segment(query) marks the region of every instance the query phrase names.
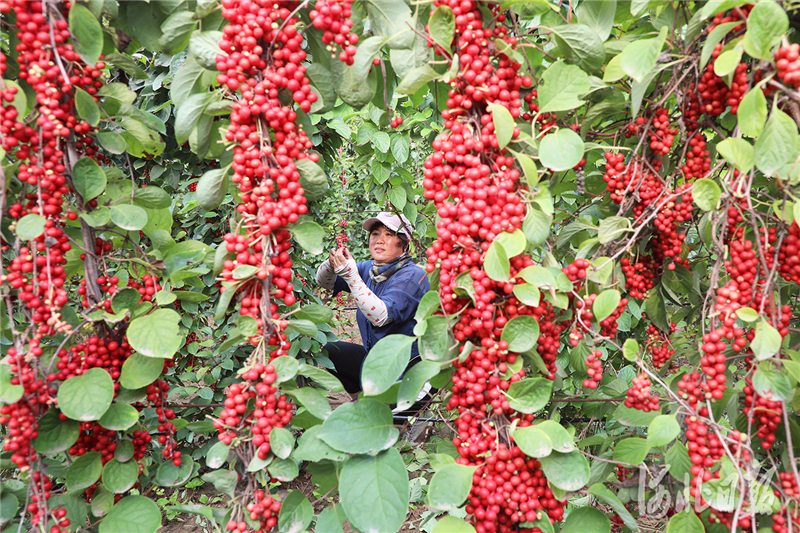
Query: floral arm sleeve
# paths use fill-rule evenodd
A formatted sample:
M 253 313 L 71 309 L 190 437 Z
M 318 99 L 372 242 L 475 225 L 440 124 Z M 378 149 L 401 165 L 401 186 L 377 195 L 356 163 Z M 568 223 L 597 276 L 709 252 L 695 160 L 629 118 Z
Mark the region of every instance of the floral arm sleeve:
M 325 290 L 333 290 L 336 279 L 336 274 L 327 258 L 319 267 L 316 274 L 316 283 Z
M 357 305 L 369 322 L 378 327 L 385 325 L 389 322 L 388 310 L 386 304 L 373 292 L 367 287 L 365 283 L 359 275 L 356 263 L 352 258 L 347 263 L 335 271 L 348 285 Z

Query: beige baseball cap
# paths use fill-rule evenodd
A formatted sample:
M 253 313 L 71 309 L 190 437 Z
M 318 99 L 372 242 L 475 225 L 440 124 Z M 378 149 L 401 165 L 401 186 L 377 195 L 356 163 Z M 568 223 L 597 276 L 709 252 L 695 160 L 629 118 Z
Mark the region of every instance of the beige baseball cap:
M 372 217 L 365 220 L 362 226 L 364 230 L 371 231 L 372 227 L 377 223 L 381 223 L 389 229 L 397 233 L 402 234 L 409 238 L 415 229 L 404 215 L 395 215 L 388 212 L 381 212 L 376 217 Z

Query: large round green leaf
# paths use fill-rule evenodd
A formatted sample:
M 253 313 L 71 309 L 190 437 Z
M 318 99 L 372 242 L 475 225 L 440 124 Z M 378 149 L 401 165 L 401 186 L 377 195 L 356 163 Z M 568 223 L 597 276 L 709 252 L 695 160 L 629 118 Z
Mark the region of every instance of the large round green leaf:
M 601 511 L 592 507 L 580 507 L 571 512 L 564 523 L 561 529 L 561 533 L 609 533 L 611 529 L 611 524 L 609 518 Z
M 361 376 L 362 386 L 365 394 L 371 396 L 379 395 L 387 390 L 400 378 L 409 362 L 412 345 L 416 338 L 405 335 L 396 334 L 383 337 L 371 348 L 363 364 Z
M 58 404 L 63 414 L 74 420 L 85 421 L 99 420 L 111 404 L 114 393 L 114 385 L 109 373 L 100 368 L 92 368 L 82 375 L 69 378 L 60 387 L 57 396 Z
M 161 514 L 157 504 L 148 498 L 141 496 L 127 496 L 114 505 L 100 525 L 99 533 L 156 533 L 161 525 Z
M 583 488 L 589 480 L 589 475 L 590 471 L 588 463 L 584 457 L 579 451 L 575 450 L 568 453 L 553 452 L 549 455 L 540 459 L 542 469 L 547 479 L 557 487 L 569 491 L 574 491 Z
M 166 487 L 172 487 L 179 486 L 188 481 L 192 474 L 194 469 L 194 462 L 191 457 L 184 455 L 180 466 L 176 466 L 172 461 L 168 460 L 161 463 L 156 471 L 155 482 L 160 485 Z
M 409 497 L 408 475 L 403 461 L 398 450 L 393 447 L 374 456 L 356 456 L 346 461 L 342 469 L 339 486 L 342 504 L 353 526 L 360 531 L 368 531 L 376 533 L 396 533 L 405 521 Z
M 100 419 L 99 422 L 104 428 L 111 430 L 119 431 L 127 429 L 134 425 L 137 421 L 139 417 L 139 413 L 136 408 L 126 403 L 113 403 Z
M 38 436 L 34 441 L 34 446 L 37 452 L 45 454 L 52 454 L 62 452 L 68 450 L 77 440 L 80 434 L 80 424 L 74 420 L 60 420 L 58 409 L 50 409 L 39 421 Z
M 110 215 L 111 221 L 121 228 L 130 231 L 137 231 L 143 229 L 147 223 L 148 217 L 146 210 L 136 205 L 124 204 L 113 206 L 110 211 Z
M 298 533 L 305 530 L 309 526 L 314 515 L 313 507 L 304 494 L 298 490 L 292 490 L 284 499 L 282 503 L 278 518 L 278 529 L 280 533 Z
M 572 130 L 568 128 L 562 128 L 553 134 L 545 135 L 542 139 L 539 146 L 539 155 L 542 165 L 554 171 L 562 171 L 571 169 L 580 162 L 584 152 L 584 143 L 580 136 Z
M 83 197 L 84 201 L 88 201 L 98 196 L 105 190 L 107 182 L 107 176 L 95 161 L 88 157 L 84 157 L 76 162 L 73 168 L 72 173 L 73 184 L 77 192 Z
M 119 380 L 121 386 L 132 390 L 147 386 L 154 381 L 161 375 L 164 365 L 164 359 L 152 357 L 147 357 L 139 353 L 134 353 L 123 364 Z
M 158 309 L 150 314 L 131 321 L 128 331 L 128 340 L 130 344 L 136 351 L 145 356 L 160 358 L 171 358 L 178 349 L 183 345 L 183 341 L 178 324 L 180 320 L 178 313 L 170 309 Z
M 509 320 L 504 327 L 500 338 L 508 343 L 508 350 L 511 352 L 524 352 L 530 350 L 536 345 L 539 335 L 539 325 L 534 317 L 527 315 L 520 315 Z
M 325 420 L 319 434 L 321 439 L 336 450 L 349 453 L 366 453 L 377 450 L 387 449 L 395 443 L 399 435 L 399 430 L 393 426 L 391 411 L 388 406 L 376 400 L 363 399 L 355 403 L 347 403 L 340 406 Z
M 95 483 L 100 477 L 103 470 L 102 459 L 100 452 L 88 452 L 75 460 L 69 467 L 66 474 L 66 482 L 70 492 L 86 489 Z
M 103 485 L 113 493 L 123 493 L 132 488 L 139 476 L 138 464 L 134 461 L 120 462 L 116 459 L 112 459 L 103 467 L 102 476 Z
M 476 467 L 454 464 L 444 465 L 436 472 L 431 480 L 428 492 L 428 503 L 430 507 L 443 511 L 455 510 L 462 505 L 468 496 L 472 486 L 473 477 Z

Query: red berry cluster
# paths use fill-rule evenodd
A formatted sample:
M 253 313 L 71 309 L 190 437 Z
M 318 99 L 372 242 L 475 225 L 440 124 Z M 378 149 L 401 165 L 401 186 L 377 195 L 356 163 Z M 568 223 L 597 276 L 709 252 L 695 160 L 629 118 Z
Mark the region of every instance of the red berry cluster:
M 798 482 L 793 472 L 779 472 L 778 475 L 780 489 L 775 489 L 774 494 L 780 498 L 783 493 L 787 498 L 794 499 L 800 499 L 800 488 L 798 488 Z
M 589 377 L 583 381 L 583 387 L 593 390 L 597 388 L 603 377 L 603 370 L 602 368 L 603 362 L 601 358 L 603 354 L 601 350 L 593 350 L 585 359 L 586 372 Z
M 678 132 L 677 128 L 670 127 L 670 123 L 669 110 L 665 108 L 658 108 L 652 120 L 652 129 L 650 133 L 650 148 L 658 155 L 664 156 L 668 155 L 673 145 L 674 139 Z
M 437 238 L 427 251 L 429 273 L 439 268 L 440 292 L 444 314 L 460 316 L 453 329 L 461 351 L 468 340 L 475 347 L 453 373 L 453 393 L 447 407 L 458 411 L 456 444 L 459 454 L 458 463 L 478 466 L 466 512 L 472 514 L 478 533 L 515 531 L 519 523 L 547 514 L 552 521 L 562 519 L 564 503 L 554 499 L 537 461 L 527 458 L 513 442 L 507 444 L 497 441 L 498 426 L 515 420 L 520 425 L 530 425 L 533 416 L 514 412 L 503 393 L 525 374 L 510 369 L 520 355 L 509 351 L 507 343 L 499 339 L 507 322 L 520 315 L 532 315 L 540 324 L 540 336 L 537 348 L 553 379 L 556 373 L 555 360 L 565 326 L 544 297 L 536 308 L 525 304 L 513 293 L 516 285 L 525 283 L 521 272 L 535 264 L 527 255 L 511 256 L 509 280 L 490 279 L 483 265 L 488 248 L 501 232 L 513 232 L 521 227 L 526 209 L 520 194 L 520 173 L 510 152 L 499 148 L 491 106 L 505 106 L 514 117 L 520 116 L 522 104 L 521 87 L 531 82 L 517 74 L 521 66 L 494 45 L 495 39 L 502 39 L 510 46 L 516 46 L 516 37 L 509 37 L 504 25 L 486 26 L 476 0 L 435 0 L 434 7 L 448 6 L 455 16 L 454 50 L 443 50 L 437 45 L 434 51 L 448 58 L 458 55 L 460 70 L 452 82 L 443 113 L 444 131 L 432 142 L 433 152 L 425 161 L 424 196 L 433 201 L 438 211 Z M 497 4 L 485 3 L 501 23 L 505 18 Z M 515 127 L 512 138 L 520 134 Z
M 647 298 L 647 292 L 653 288 L 657 272 L 660 268 L 650 255 L 642 255 L 634 264 L 628 257 L 623 257 L 620 261 L 622 270 L 626 280 L 626 288 L 632 297 L 643 300 Z
M 651 356 L 651 362 L 654 367 L 658 369 L 662 368 L 670 358 L 674 355 L 675 351 L 671 346 L 668 335 L 663 332 L 653 324 L 649 324 L 647 332 L 647 340 L 645 349 Z M 670 324 L 670 334 L 674 333 L 676 329 L 676 325 L 674 322 Z
M 743 390 L 745 394 L 743 412 L 751 422 L 757 424 L 757 437 L 762 440 L 761 447 L 766 450 L 771 448 L 776 439 L 775 432 L 778 426 L 782 421 L 782 402 L 778 401 L 773 401 L 764 397 L 753 388 L 752 382 L 748 380 L 746 385 Z
M 258 521 L 261 529 L 265 532 L 271 531 L 277 525 L 278 517 L 281 508 L 282 502 L 276 500 L 262 490 L 257 490 L 254 494 L 253 502 L 249 503 L 246 508 L 252 521 Z
M 783 46 L 776 51 L 775 55 L 776 65 L 778 73 L 778 77 L 787 85 L 796 87 L 800 87 L 800 44 L 794 43 L 788 46 Z
M 238 436 L 247 430 L 252 436 L 252 442 L 256 449 L 256 455 L 265 460 L 270 451 L 270 433 L 274 427 L 285 427 L 292 419 L 292 403 L 273 386 L 277 378 L 274 366 L 257 363 L 242 375 L 245 381 L 231 385 L 226 392 L 225 408 L 214 422 L 215 427 L 220 431 L 219 440 L 229 444 Z M 250 399 L 254 399 L 254 410 L 248 412 L 248 403 Z
M 651 411 L 658 412 L 660 408 L 659 401 L 657 397 L 652 396 L 652 384 L 648 375 L 643 373 L 633 378 L 632 386 L 627 390 L 627 397 L 624 403 L 626 407 L 640 410 L 646 413 Z
M 353 65 L 356 50 L 355 46 L 359 41 L 359 36 L 351 32 L 354 22 L 350 19 L 353 0 L 317 0 L 314 8 L 309 14 L 314 27 L 324 32 L 321 38 L 322 42 L 329 45 L 333 43 L 342 49 L 338 59 L 348 65 Z M 329 49 L 335 57 L 335 48 L 330 45 Z

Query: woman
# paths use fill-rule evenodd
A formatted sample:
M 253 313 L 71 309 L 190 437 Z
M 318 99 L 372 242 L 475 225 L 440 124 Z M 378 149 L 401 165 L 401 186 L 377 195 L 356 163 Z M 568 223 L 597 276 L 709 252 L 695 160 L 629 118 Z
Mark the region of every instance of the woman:
M 319 268 L 316 275 L 317 284 L 337 294 L 343 290 L 352 293 L 357 307 L 357 321 L 363 345 L 340 341 L 326 345 L 327 352 L 336 369 L 335 373 L 349 394 L 361 392 L 360 376 L 362 364 L 369 350 L 383 337 L 393 334 L 413 335 L 415 323 L 414 317 L 420 300 L 430 287 L 425 270 L 414 264 L 409 251 L 409 239 L 414 229 L 404 216 L 382 212 L 376 217 L 370 218 L 363 223 L 363 229 L 369 232 L 369 250 L 373 260 L 356 263 L 348 249 L 344 247 L 331 251 L 329 257 Z M 415 342 L 412 348 L 410 367 L 419 360 L 418 349 Z

